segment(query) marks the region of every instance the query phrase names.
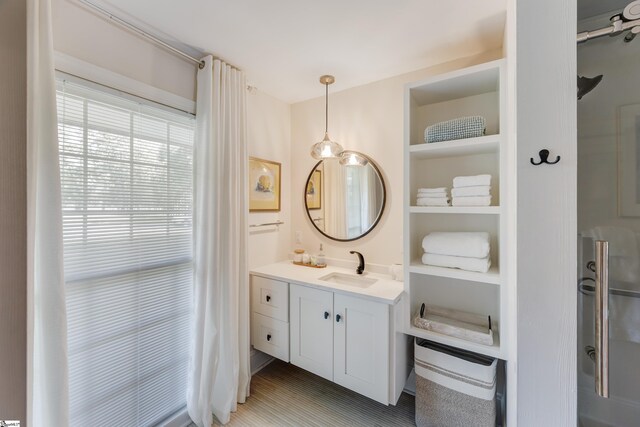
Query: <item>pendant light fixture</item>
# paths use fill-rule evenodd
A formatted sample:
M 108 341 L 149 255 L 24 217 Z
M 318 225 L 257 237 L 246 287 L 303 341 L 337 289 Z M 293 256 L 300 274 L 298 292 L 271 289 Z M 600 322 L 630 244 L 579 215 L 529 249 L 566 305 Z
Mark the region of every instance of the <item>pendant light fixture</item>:
M 332 75 L 324 75 L 320 77 L 320 83 L 325 85 L 325 134 L 324 139 L 320 142 L 316 143 L 312 146 L 311 153 L 312 157 L 318 160 L 333 158 L 338 158 L 343 151 L 342 146 L 336 142 L 330 140 L 328 133 L 328 86 L 336 81 Z
M 355 151 L 346 150 L 341 153 L 339 163 L 345 166 L 366 166 L 368 163 L 368 159 L 361 154 Z

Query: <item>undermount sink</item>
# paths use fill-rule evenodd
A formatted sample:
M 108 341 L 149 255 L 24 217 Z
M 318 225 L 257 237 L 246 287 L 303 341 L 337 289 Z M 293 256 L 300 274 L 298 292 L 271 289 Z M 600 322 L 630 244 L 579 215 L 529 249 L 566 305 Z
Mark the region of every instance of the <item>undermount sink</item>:
M 357 287 L 362 288 L 366 288 L 370 286 L 378 280 L 376 279 L 358 276 L 354 275 L 334 272 L 319 278 L 319 280 L 349 286 Z

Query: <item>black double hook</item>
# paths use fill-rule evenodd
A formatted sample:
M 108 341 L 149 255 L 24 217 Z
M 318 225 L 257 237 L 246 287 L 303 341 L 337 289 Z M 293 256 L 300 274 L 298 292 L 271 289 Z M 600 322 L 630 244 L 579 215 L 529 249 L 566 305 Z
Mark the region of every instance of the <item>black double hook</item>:
M 536 165 L 547 164 L 551 165 L 555 164 L 559 162 L 561 158 L 560 156 L 556 156 L 556 160 L 551 162 L 548 159 L 550 153 L 548 149 L 544 149 L 539 151 L 539 153 L 540 161 L 536 163 L 533 158 L 529 158 L 532 165 Z

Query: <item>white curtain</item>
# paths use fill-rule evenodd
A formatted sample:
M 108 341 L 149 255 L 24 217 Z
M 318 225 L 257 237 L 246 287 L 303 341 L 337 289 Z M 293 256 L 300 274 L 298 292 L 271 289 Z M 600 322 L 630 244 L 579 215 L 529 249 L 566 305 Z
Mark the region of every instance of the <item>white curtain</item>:
M 28 0 L 27 5 L 27 195 L 28 221 L 27 225 L 28 251 L 28 358 L 28 425 L 36 427 L 45 426 L 68 426 L 67 331 L 63 261 L 62 218 L 60 177 L 59 168 L 55 84 L 50 0 Z
M 346 167 L 339 164 L 338 160 L 334 159 L 325 159 L 323 162 L 325 176 L 324 181 L 325 185 L 324 194 L 324 200 L 326 204 L 324 217 L 325 219 L 325 229 L 328 234 L 341 238 L 345 238 L 348 234 L 347 201 L 347 184 Z
M 250 373 L 249 310 L 248 268 L 247 264 L 248 220 L 246 113 L 246 86 L 244 73 L 208 55 L 204 68 L 197 72 L 197 110 L 194 158 L 194 255 L 195 271 L 193 340 L 187 402 L 190 417 L 199 427 L 210 426 L 213 414 L 221 423 L 227 423 L 238 402 L 243 403 L 249 394 Z
M 372 166 L 358 166 L 359 170 L 361 198 L 361 207 L 360 211 L 361 215 L 361 233 L 367 231 L 371 226 L 377 215 L 377 202 L 376 175 Z

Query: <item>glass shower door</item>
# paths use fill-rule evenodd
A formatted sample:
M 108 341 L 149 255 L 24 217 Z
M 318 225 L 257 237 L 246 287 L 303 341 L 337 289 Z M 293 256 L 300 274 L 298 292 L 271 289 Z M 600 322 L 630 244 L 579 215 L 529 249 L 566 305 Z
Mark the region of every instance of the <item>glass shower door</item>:
M 579 31 L 612 28 L 613 36 L 595 37 L 578 45 L 578 82 L 577 128 L 578 132 L 578 285 L 578 424 L 583 427 L 624 426 L 640 426 L 640 251 L 639 247 L 640 235 L 640 37 L 634 40 L 633 20 L 640 17 L 640 2 L 633 2 L 624 15 L 628 1 L 597 2 L 578 0 Z M 609 289 L 599 288 L 608 284 Z

